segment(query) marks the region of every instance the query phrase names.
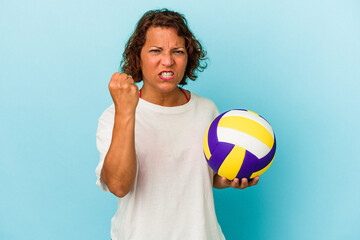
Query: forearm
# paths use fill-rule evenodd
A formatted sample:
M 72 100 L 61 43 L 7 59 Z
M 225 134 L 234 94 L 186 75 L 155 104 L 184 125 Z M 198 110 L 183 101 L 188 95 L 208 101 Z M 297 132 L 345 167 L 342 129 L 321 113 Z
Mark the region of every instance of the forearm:
M 135 180 L 137 167 L 135 149 L 135 135 L 134 131 L 135 125 L 135 114 L 127 115 L 123 115 L 115 113 L 114 125 L 113 130 L 111 143 L 107 154 L 105 158 L 101 174 L 101 177 L 112 193 L 119 197 L 123 197 L 129 192 L 133 185 Z

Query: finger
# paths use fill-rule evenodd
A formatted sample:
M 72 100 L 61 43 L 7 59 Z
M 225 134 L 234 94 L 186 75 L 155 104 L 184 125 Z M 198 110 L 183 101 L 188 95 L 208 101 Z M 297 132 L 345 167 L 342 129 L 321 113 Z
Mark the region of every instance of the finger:
M 116 72 L 112 75 L 111 80 L 114 80 L 119 78 L 121 74 L 118 72 Z
M 115 72 L 112 76 L 109 82 L 109 87 L 112 86 L 116 85 L 119 79 L 121 74 L 119 72 Z
M 122 79 L 122 83 L 126 83 L 133 84 L 135 83 L 134 80 L 131 75 L 127 75 L 123 77 L 125 78 Z
M 232 180 L 231 183 L 231 187 L 235 188 L 239 188 L 240 186 L 240 180 L 237 178 L 236 178 Z
M 249 186 L 248 179 L 246 178 L 242 178 L 240 186 L 241 189 L 247 188 Z
M 259 176 L 256 176 L 254 179 L 250 180 L 249 184 L 250 186 L 254 186 L 257 185 L 260 179 Z
M 123 81 L 127 79 L 128 77 L 129 76 L 125 73 L 122 73 L 120 74 L 118 79 L 120 80 L 118 81 Z
M 224 177 L 221 177 L 221 181 L 222 185 L 231 186 L 231 181 Z

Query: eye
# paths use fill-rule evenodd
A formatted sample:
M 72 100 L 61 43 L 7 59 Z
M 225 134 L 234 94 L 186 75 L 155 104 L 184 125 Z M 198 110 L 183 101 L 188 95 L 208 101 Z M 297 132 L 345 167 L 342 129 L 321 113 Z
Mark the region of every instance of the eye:
M 159 53 L 161 51 L 158 49 L 152 49 L 148 52 Z
M 175 51 L 174 52 L 174 53 L 179 54 L 184 54 L 185 52 L 181 50 L 177 50 Z

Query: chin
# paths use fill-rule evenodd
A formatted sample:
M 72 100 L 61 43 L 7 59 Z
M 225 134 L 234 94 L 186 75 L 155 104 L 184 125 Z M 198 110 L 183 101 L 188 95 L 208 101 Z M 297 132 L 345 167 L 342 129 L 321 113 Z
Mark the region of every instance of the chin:
M 170 92 L 174 90 L 178 87 L 178 84 L 174 83 L 169 84 L 169 83 L 165 84 L 161 84 L 161 86 L 159 86 L 159 89 L 165 92 Z

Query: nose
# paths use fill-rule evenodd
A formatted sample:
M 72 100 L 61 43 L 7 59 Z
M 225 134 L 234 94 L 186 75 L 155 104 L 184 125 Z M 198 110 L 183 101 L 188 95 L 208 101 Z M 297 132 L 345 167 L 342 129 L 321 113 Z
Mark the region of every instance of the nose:
M 162 65 L 167 66 L 172 66 L 174 64 L 174 60 L 172 55 L 173 54 L 164 52 L 162 56 L 162 57 L 161 61 Z

